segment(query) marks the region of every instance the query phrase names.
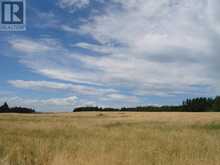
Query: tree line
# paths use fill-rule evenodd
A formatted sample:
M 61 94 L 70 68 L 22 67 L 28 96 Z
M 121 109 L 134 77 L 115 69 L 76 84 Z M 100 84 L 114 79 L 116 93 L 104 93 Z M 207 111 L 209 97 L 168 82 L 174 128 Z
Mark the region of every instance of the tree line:
M 6 102 L 1 106 L 0 107 L 0 113 L 35 113 L 35 110 L 33 109 L 22 107 L 12 107 L 10 108 Z
M 112 108 L 92 107 L 78 107 L 73 110 L 73 112 L 115 112 L 119 111 L 124 112 L 220 112 L 220 96 L 218 96 L 214 98 L 198 97 L 200 98 L 187 99 L 184 101 L 183 101 L 182 105 L 176 106 L 147 106 L 131 108 L 124 107 L 122 108 Z

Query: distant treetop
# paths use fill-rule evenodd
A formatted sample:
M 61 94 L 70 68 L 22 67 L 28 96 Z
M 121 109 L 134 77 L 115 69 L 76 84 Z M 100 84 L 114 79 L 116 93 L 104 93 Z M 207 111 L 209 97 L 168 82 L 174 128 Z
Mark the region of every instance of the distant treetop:
M 212 98 L 198 97 L 200 98 L 187 99 L 184 101 L 183 101 L 182 105 L 176 106 L 147 106 L 131 108 L 125 108 L 127 107 L 117 109 L 113 108 L 92 107 L 79 107 L 74 109 L 73 112 L 92 112 L 90 111 L 107 112 L 117 111 L 126 112 L 220 112 L 220 96 L 218 96 L 214 99 Z
M 36 111 L 34 110 L 29 108 L 21 107 L 14 107 L 10 108 L 7 103 L 6 101 L 1 107 L 0 105 L 0 113 L 33 113 Z

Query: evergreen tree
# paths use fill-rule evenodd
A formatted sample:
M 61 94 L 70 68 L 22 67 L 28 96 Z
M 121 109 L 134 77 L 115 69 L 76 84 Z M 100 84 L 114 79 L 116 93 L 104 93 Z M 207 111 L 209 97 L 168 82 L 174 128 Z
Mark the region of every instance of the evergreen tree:
M 212 108 L 213 111 L 220 112 L 220 96 L 217 96 L 214 101 Z
M 0 108 L 0 112 L 8 112 L 9 111 L 9 107 L 6 101 Z

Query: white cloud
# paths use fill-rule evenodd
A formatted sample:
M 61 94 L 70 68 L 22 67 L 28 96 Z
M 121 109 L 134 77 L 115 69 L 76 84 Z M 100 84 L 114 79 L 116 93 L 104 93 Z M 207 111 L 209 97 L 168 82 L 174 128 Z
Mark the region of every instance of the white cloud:
M 75 12 L 78 9 L 86 8 L 87 7 L 93 2 L 103 3 L 106 1 L 104 0 L 91 0 L 93 1 L 89 0 L 57 0 L 58 2 L 58 6 L 63 9 L 66 9 L 71 12 Z
M 82 97 L 89 96 L 97 97 L 93 100 L 99 99 L 98 100 L 105 102 L 110 102 L 131 103 L 139 102 L 138 97 L 130 95 L 123 94 L 118 91 L 114 89 L 106 89 L 95 87 L 71 84 L 69 83 L 62 83 L 46 81 L 34 81 L 14 80 L 10 80 L 9 83 L 10 84 L 15 87 L 18 88 L 33 90 L 43 91 L 47 90 L 58 91 L 63 91 L 66 93 L 73 93 Z M 41 101 L 42 104 L 52 104 L 57 105 L 61 104 L 65 105 L 65 101 L 67 105 L 68 104 L 67 100 L 70 98 L 64 99 L 49 99 L 45 101 Z M 85 105 L 82 101 L 80 101 L 76 103 Z M 87 102 L 89 101 L 85 101 L 85 103 Z M 33 104 L 35 103 L 34 101 Z
M 17 88 L 27 89 L 44 91 L 47 90 L 63 91 L 72 93 L 72 92 L 83 95 L 103 96 L 106 94 L 111 93 L 115 93 L 119 91 L 112 89 L 106 89 L 95 87 L 80 85 L 73 84 L 67 83 L 62 83 L 47 81 L 34 81 L 16 80 L 12 80 L 8 81 L 8 83 Z
M 48 51 L 49 49 L 50 48 L 46 46 L 41 44 L 30 41 L 24 40 L 19 40 L 19 42 L 16 40 L 12 41 L 10 43 L 13 48 L 19 50 L 19 51 L 23 51 L 27 53 L 40 52 Z
M 115 4 L 120 4 L 121 9 L 110 7 L 104 15 L 98 15 L 93 17 L 92 21 L 81 26 L 81 30 L 93 36 L 96 40 L 104 45 L 114 43 L 121 46 L 116 46 L 114 51 L 110 50 L 111 56 L 101 57 L 82 57 L 81 60 L 94 68 L 101 69 L 107 82 L 113 81 L 117 83 L 126 82 L 129 84 L 136 84 L 136 87 L 144 89 L 152 84 L 160 84 L 160 88 L 153 93 L 161 93 L 161 88 L 165 89 L 168 84 L 171 88 L 169 89 L 175 93 L 181 93 L 195 85 L 207 85 L 212 86 L 216 80 L 209 76 L 210 67 L 208 63 L 207 59 L 211 57 L 216 57 L 216 52 L 213 53 L 213 45 L 217 41 L 210 37 L 216 35 L 215 31 L 210 31 L 209 16 L 206 12 L 200 12 L 207 10 L 208 6 L 207 0 L 195 0 L 191 1 L 185 0 L 181 1 L 173 0 L 175 1 L 167 0 L 157 1 L 151 0 L 147 1 L 143 0 L 139 0 L 135 1 L 131 0 L 126 1 L 114 0 Z M 95 46 L 89 47 L 93 51 Z M 147 91 L 153 91 L 147 88 L 146 88 Z M 216 10 L 211 7 L 211 11 Z M 164 91 L 168 93 L 170 91 Z
M 111 93 L 113 94 L 109 94 L 104 98 L 100 98 L 103 100 L 108 101 L 111 100 L 109 101 L 120 102 L 138 102 L 138 98 L 134 96 L 130 96 L 124 95 L 117 93 Z
M 67 25 L 61 25 L 61 30 L 65 31 L 66 32 L 75 33 L 79 33 L 79 30 L 75 28 L 73 28 Z
M 143 0 L 131 1 L 116 1 L 124 7 L 124 10 L 109 10 L 107 14 L 94 17 L 90 23 L 83 26 L 81 28 L 89 33 L 99 41 L 103 43 L 115 41 L 129 46 L 129 48 L 141 51 L 148 53 L 152 48 L 154 52 L 156 51 L 161 53 L 165 49 L 172 49 L 181 48 L 193 50 L 206 47 L 207 41 L 206 37 L 203 33 L 205 29 L 197 26 L 204 17 L 204 14 L 199 11 L 206 7 L 205 0 L 188 1 L 184 0 L 180 2 L 167 0 L 157 1 L 150 0 L 150 1 Z
M 209 0 L 208 3 L 208 11 L 210 24 L 213 29 L 217 31 L 216 32 L 220 35 L 220 9 L 219 11 L 220 1 L 218 0 Z
M 37 70 L 37 72 L 41 74 L 55 79 L 68 81 L 78 83 L 88 84 L 95 85 L 101 85 L 98 81 L 97 83 L 98 75 L 96 73 L 73 70 L 67 69 L 59 69 L 55 67 L 50 67 L 52 68 L 45 68 Z
M 13 48 L 21 52 L 28 53 L 26 54 L 41 53 L 51 51 L 55 48 L 59 47 L 59 45 L 57 41 L 50 38 L 45 38 L 41 40 L 37 40 L 37 41 L 29 39 L 23 38 L 19 39 L 13 38 L 9 41 L 9 43 L 11 46 Z
M 89 5 L 90 1 L 91 0 L 58 0 L 58 3 L 59 7 L 63 8 L 64 9 L 69 8 L 67 9 L 71 9 L 72 13 L 75 9 L 79 8 L 77 9 L 83 8 Z
M 8 97 L 1 97 L 0 99 L 0 103 L 2 103 L 6 101 L 8 102 L 9 106 L 13 107 L 14 106 L 19 106 L 33 108 L 37 111 L 72 111 L 74 106 L 78 106 L 77 105 L 78 98 L 76 96 L 72 96 L 64 98 L 58 98 L 40 99 L 34 99 L 26 98 L 15 96 L 12 96 Z
M 68 106 L 73 106 L 74 102 L 78 99 L 77 98 L 76 96 L 70 96 L 72 97 L 63 98 L 59 99 L 61 98 L 55 98 L 44 100 L 40 100 L 41 104 L 55 105 Z
M 90 51 L 94 51 L 98 53 L 107 54 L 109 54 L 113 52 L 114 51 L 116 50 L 111 46 L 99 45 L 92 44 L 86 43 L 81 42 L 83 43 L 78 43 L 71 46 L 76 47 L 77 47 L 90 50 Z
M 91 15 L 88 20 L 78 28 L 64 25 L 60 28 L 68 33 L 73 33 L 86 34 L 93 38 L 98 44 L 91 44 L 87 41 L 82 41 L 78 43 L 70 43 L 71 49 L 65 47 L 61 44 L 54 45 L 44 41 L 43 39 L 39 41 L 28 39 L 26 43 L 18 38 L 16 43 L 10 41 L 12 48 L 33 55 L 37 54 L 37 56 L 29 58 L 21 56 L 20 61 L 35 72 L 53 79 L 62 80 L 72 83 L 81 83 L 89 85 L 96 85 L 106 89 L 110 87 L 114 89 L 126 89 L 132 95 L 149 96 L 153 95 L 160 96 L 174 96 L 180 94 L 189 95 L 198 93 L 207 94 L 211 93 L 215 88 L 219 87 L 219 79 L 218 75 L 219 69 L 219 45 L 220 41 L 219 30 L 220 25 L 218 9 L 219 4 L 218 0 L 163 0 L 159 1 L 151 0 L 128 0 L 124 1 L 120 0 L 112 0 L 105 8 L 103 14 Z M 80 54 L 73 51 L 74 47 L 85 49 L 95 52 L 102 56 L 86 54 Z M 63 1 L 63 5 L 75 7 L 77 1 Z M 113 94 L 111 98 L 115 98 L 124 92 Z M 89 5 L 89 2 L 82 2 L 85 6 Z

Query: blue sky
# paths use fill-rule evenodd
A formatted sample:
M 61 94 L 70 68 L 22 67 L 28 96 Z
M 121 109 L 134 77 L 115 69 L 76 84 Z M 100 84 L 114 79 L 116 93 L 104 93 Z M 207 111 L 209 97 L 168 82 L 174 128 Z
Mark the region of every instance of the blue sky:
M 0 103 L 7 101 L 12 106 L 25 106 L 34 108 L 39 111 L 72 111 L 73 107 L 92 105 L 117 107 L 128 106 L 174 104 L 180 104 L 182 100 L 188 97 L 207 96 L 214 96 L 219 94 L 220 90 L 219 62 L 220 42 L 220 1 L 216 0 L 163 0 L 157 1 L 151 0 L 45 0 L 27 0 L 27 30 L 23 32 L 0 32 Z

